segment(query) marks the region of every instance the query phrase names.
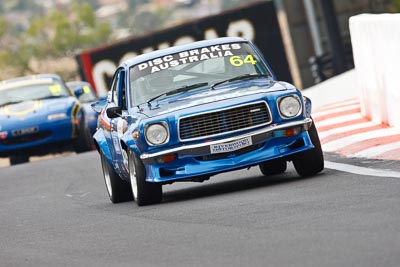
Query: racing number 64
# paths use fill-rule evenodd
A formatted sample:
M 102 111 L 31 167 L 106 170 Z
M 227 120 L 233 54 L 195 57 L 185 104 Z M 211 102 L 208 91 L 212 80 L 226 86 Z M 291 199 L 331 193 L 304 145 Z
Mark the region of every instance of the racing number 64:
M 252 55 L 247 55 L 243 61 L 240 56 L 234 56 L 230 57 L 230 61 L 231 65 L 236 66 L 242 66 L 244 63 L 251 64 L 255 65 L 256 64 L 256 60 L 254 59 Z

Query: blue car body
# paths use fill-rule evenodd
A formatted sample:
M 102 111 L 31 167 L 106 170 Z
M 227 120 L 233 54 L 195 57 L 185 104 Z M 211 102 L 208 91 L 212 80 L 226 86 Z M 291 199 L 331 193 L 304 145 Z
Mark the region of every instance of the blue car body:
M 286 171 L 286 162 L 293 160 L 297 171 L 303 176 L 316 174 L 323 169 L 323 158 L 317 133 L 311 119 L 311 101 L 305 97 L 292 84 L 277 81 L 273 72 L 261 54 L 251 42 L 240 38 L 219 38 L 161 50 L 136 57 L 122 64 L 116 71 L 108 99 L 92 106 L 100 113 L 98 129 L 94 136 L 97 148 L 101 156 L 107 189 L 112 202 L 118 202 L 134 198 L 141 205 L 161 202 L 161 185 L 178 181 L 203 181 L 216 174 L 259 165 L 262 173 L 266 175 L 280 173 Z M 176 76 L 171 88 L 147 99 L 138 94 L 146 78 L 154 87 L 158 84 L 165 88 L 169 86 L 167 78 L 159 76 L 165 69 Z M 219 73 L 219 66 L 240 74 L 227 79 L 222 79 L 226 73 Z M 194 77 L 201 83 L 185 85 L 185 83 Z M 250 69 L 261 73 L 239 73 L 239 69 L 245 72 Z M 133 195 L 121 188 L 127 188 L 131 184 Z M 212 64 L 206 64 L 207 60 L 213 58 Z M 207 72 L 205 67 L 213 69 Z
M 30 156 L 43 155 L 51 153 L 58 153 L 66 151 L 73 151 L 82 152 L 88 150 L 84 139 L 81 134 L 86 130 L 84 118 L 84 112 L 78 100 L 73 94 L 65 85 L 62 79 L 58 75 L 50 74 L 43 74 L 39 75 L 22 77 L 0 82 L 0 157 L 10 157 L 11 165 L 28 161 Z M 33 89 L 39 86 L 43 89 Z M 34 91 L 37 90 L 37 95 Z

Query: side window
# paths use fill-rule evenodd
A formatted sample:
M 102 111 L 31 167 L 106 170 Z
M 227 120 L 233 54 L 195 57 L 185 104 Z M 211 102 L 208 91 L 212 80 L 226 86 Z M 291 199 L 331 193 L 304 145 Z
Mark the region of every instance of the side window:
M 127 110 L 127 105 L 126 92 L 125 77 L 125 73 L 124 71 L 120 71 L 119 76 L 119 86 L 118 86 L 120 89 L 119 102 L 122 109 L 123 110 Z
M 126 93 L 125 78 L 124 80 L 125 74 L 125 72 L 121 69 L 119 69 L 115 74 L 113 80 L 111 88 L 111 100 L 110 102 L 114 103 L 119 106 L 124 110 L 128 109 L 127 108 Z
M 114 104 L 118 105 L 118 92 L 119 74 L 121 72 L 117 71 L 114 75 L 113 81 L 112 82 L 111 89 L 109 93 L 109 102 L 116 103 Z

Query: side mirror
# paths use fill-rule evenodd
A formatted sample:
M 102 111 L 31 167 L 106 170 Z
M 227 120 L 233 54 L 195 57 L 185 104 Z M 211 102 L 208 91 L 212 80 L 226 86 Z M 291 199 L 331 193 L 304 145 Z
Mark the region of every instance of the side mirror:
M 109 107 L 111 108 L 107 108 L 106 111 L 107 116 L 112 119 L 115 118 L 120 117 L 122 113 L 122 108 L 120 107 Z

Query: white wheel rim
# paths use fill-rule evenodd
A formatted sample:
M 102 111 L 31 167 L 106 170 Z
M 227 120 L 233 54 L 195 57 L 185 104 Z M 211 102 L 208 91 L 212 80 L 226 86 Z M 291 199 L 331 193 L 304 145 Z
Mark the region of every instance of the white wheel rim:
M 133 157 L 132 152 L 130 152 L 129 161 L 129 172 L 131 185 L 132 191 L 135 200 L 137 198 L 138 192 L 136 176 L 136 171 Z
M 102 158 L 102 165 L 104 178 L 106 186 L 106 188 L 110 197 L 111 199 L 112 197 L 112 188 L 110 175 L 107 166 L 105 165 L 109 163 L 106 162 L 106 159 Z
M 129 161 L 128 156 L 126 150 L 122 150 L 123 163 L 126 169 L 129 170 L 129 166 L 128 159 Z

